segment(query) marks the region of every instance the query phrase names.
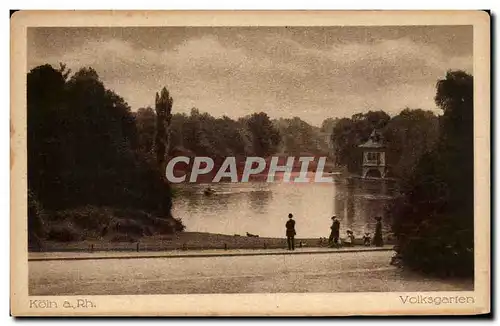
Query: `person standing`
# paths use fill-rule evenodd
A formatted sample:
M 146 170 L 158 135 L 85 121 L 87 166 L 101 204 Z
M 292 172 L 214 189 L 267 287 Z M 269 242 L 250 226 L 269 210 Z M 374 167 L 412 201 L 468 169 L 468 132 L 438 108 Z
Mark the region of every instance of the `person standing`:
M 290 214 L 288 214 L 288 220 L 286 223 L 286 233 L 288 248 L 288 250 L 295 250 L 294 238 L 296 234 L 295 227 L 295 221 L 293 220 L 293 216 L 290 212 Z
M 332 217 L 333 223 L 332 221 L 331 232 L 329 239 L 330 245 L 333 246 L 338 246 L 339 244 L 340 224 L 340 223 L 336 216 L 335 215 Z
M 373 244 L 378 247 L 382 247 L 384 245 L 382 233 L 382 217 L 379 216 L 375 217 L 376 221 L 377 221 L 376 224 L 375 232 L 373 240 Z

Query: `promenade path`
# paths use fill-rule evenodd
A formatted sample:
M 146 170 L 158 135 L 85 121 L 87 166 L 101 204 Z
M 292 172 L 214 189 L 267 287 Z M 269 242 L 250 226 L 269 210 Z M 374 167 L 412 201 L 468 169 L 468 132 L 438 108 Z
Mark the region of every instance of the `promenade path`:
M 404 271 L 388 264 L 394 252 L 390 250 L 375 251 L 339 252 L 306 252 L 305 247 L 302 254 L 283 254 L 286 250 L 274 254 L 252 255 L 242 250 L 241 255 L 224 255 L 217 252 L 212 255 L 198 256 L 180 256 L 194 253 L 180 253 L 175 257 L 155 257 L 122 259 L 116 256 L 111 259 L 89 259 L 75 260 L 68 256 L 61 260 L 29 260 L 29 295 L 106 295 L 171 294 L 236 293 L 254 293 L 361 292 L 400 291 L 407 292 L 473 290 L 473 282 L 457 280 L 439 280 Z M 78 255 L 98 255 L 101 253 L 87 254 L 82 253 Z
M 305 248 L 297 248 L 293 251 L 282 249 L 237 249 L 225 250 L 221 249 L 205 250 L 193 250 L 145 251 L 107 251 L 85 252 L 30 252 L 28 255 L 28 261 L 53 260 L 77 260 L 100 259 L 154 258 L 201 258 L 205 257 L 254 256 L 279 255 L 323 254 L 330 253 L 365 252 L 388 251 L 392 251 L 393 246 L 388 245 L 383 247 L 366 247 L 360 246 L 336 248 L 321 248 L 317 247 Z

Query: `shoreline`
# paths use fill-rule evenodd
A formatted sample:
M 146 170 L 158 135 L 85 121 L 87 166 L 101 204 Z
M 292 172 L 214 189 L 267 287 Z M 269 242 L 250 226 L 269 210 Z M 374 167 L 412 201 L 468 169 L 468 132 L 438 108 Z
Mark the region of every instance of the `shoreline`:
M 294 251 L 290 251 L 285 249 L 236 249 L 226 250 L 222 249 L 208 250 L 169 251 L 118 252 L 114 251 L 88 252 L 29 252 L 28 259 L 29 262 L 46 261 L 68 261 L 93 260 L 126 259 L 143 259 L 166 258 L 170 259 L 181 258 L 199 258 L 222 257 L 245 257 L 256 256 L 301 255 L 324 254 L 340 254 L 355 253 L 378 252 L 389 252 L 394 251 L 394 247 L 389 245 L 382 247 L 364 247 L 360 246 L 356 247 L 330 248 L 298 248 Z
M 105 238 L 101 239 L 92 239 L 68 242 L 44 241 L 41 247 L 37 248 L 28 248 L 28 252 L 138 252 L 181 251 L 226 250 L 245 249 L 245 250 L 286 249 L 287 245 L 286 238 L 253 237 L 200 232 L 182 232 L 177 234 L 154 236 L 147 236 L 132 242 L 112 242 Z M 328 239 L 322 238 L 295 238 L 295 247 L 298 249 L 302 248 L 333 249 L 328 247 Z M 352 249 L 377 248 L 373 246 L 364 246 L 361 239 L 356 239 L 353 246 L 348 247 Z M 385 241 L 385 245 L 393 245 L 393 241 Z

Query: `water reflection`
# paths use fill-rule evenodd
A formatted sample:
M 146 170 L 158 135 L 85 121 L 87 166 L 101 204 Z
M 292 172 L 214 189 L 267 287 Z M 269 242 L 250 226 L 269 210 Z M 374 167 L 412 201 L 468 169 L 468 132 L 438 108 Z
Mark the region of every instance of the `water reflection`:
M 394 192 L 394 187 L 389 181 L 375 180 L 347 179 L 343 183 L 337 184 L 337 192 L 335 198 L 335 213 L 341 221 L 341 234 L 344 234 L 347 229 L 353 230 L 354 234 L 360 236 L 365 232 L 374 233 L 376 222 L 375 217 L 379 216 L 383 216 L 383 229 L 385 233 L 390 232 L 390 224 L 385 212 Z
M 267 237 L 284 237 L 284 227 L 288 213 L 293 213 L 297 224 L 297 237 L 328 237 L 330 231 L 331 217 L 335 213 L 341 221 L 341 236 L 349 227 L 358 237 L 367 231 L 373 234 L 377 216 L 383 216 L 384 231 L 389 232 L 390 227 L 388 219 L 384 215 L 384 210 L 390 199 L 394 189 L 387 182 L 362 180 L 344 179 L 331 183 L 311 183 L 305 184 L 256 182 L 244 183 L 223 183 L 209 184 L 216 192 L 212 195 L 205 195 L 204 190 L 209 186 L 202 184 L 188 184 L 174 185 L 178 193 L 174 199 L 173 215 L 183 219 L 188 231 L 246 235 L 246 232 Z

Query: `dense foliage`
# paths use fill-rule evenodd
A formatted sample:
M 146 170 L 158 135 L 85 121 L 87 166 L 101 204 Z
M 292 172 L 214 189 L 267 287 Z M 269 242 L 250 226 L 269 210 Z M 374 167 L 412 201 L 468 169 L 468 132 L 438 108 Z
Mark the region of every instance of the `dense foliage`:
M 371 133 L 374 129 L 379 131 L 386 146 L 388 171 L 388 176 L 400 178 L 404 178 L 411 174 L 421 156 L 432 148 L 437 139 L 438 131 L 438 117 L 431 112 L 418 109 L 410 109 L 406 108 L 397 115 L 391 118 L 385 111 L 370 111 L 366 113 L 358 113 L 349 118 L 339 119 L 333 127 L 332 140 L 335 150 L 336 165 L 347 167 L 348 171 L 352 173 L 360 174 L 362 154 L 358 146 L 368 140 Z
M 360 173 L 361 165 L 361 153 L 358 147 L 360 144 L 367 140 L 373 130 L 382 128 L 387 124 L 391 117 L 386 113 L 382 111 L 368 111 L 370 112 L 354 114 L 351 118 L 343 118 L 337 121 L 334 127 L 332 135 L 332 139 L 335 149 L 336 164 L 339 166 L 346 166 L 349 171 L 355 173 Z
M 328 156 L 332 155 L 331 150 L 328 144 L 329 140 L 329 135 L 332 131 L 332 128 L 326 127 L 324 131 L 320 128 L 311 125 L 297 117 L 290 119 L 282 119 L 275 120 L 275 124 L 279 131 L 282 138 L 282 143 L 281 152 L 286 154 L 300 156 L 298 155 Z M 328 126 L 327 119 L 323 124 Z
M 413 174 L 405 180 L 402 196 L 397 199 L 391 210 L 394 221 L 393 227 L 398 240 L 398 253 L 404 265 L 420 271 L 442 275 L 471 276 L 474 271 L 474 222 L 473 147 L 473 77 L 461 71 L 447 72 L 446 78 L 437 83 L 436 103 L 443 111 L 440 123 L 438 140 L 432 149 L 420 158 Z
M 391 119 L 383 129 L 382 132 L 383 138 L 387 147 L 387 157 L 389 168 L 389 175 L 401 179 L 405 179 L 412 174 L 421 156 L 433 148 L 438 138 L 439 122 L 439 118 L 431 111 L 426 111 L 419 109 L 415 109 L 411 110 L 407 108 Z
M 298 154 L 320 155 L 326 156 L 330 155 L 328 147 L 328 137 L 317 127 L 311 125 L 297 117 L 290 119 L 283 119 L 271 120 L 267 114 L 262 112 L 253 114 L 234 120 L 226 116 L 220 118 L 214 117 L 207 113 L 202 113 L 197 109 L 192 109 L 189 115 L 178 113 L 172 115 L 170 126 L 170 156 L 179 155 L 177 154 L 207 156 L 217 159 L 222 159 L 228 156 L 233 156 L 243 158 L 249 156 L 256 156 L 265 157 L 275 154 L 300 155 Z M 152 154 L 155 132 L 156 114 L 151 108 L 141 108 L 136 113 L 137 126 L 139 134 L 139 146 L 142 152 L 148 155 Z
M 44 235 L 40 225 L 44 224 L 51 229 L 53 212 L 71 209 L 89 205 L 97 207 L 117 207 L 123 209 L 144 211 L 165 219 L 164 224 L 169 231 L 182 229 L 182 224 L 170 216 L 171 198 L 169 185 L 163 180 L 160 170 L 145 159 L 137 149 L 144 141 L 138 134 L 135 118 L 126 102 L 111 90 L 106 89 L 93 68 L 83 68 L 70 77 L 64 66 L 57 70 L 48 64 L 31 69 L 27 77 L 27 126 L 29 209 L 30 233 Z M 74 224 L 72 220 L 58 221 L 59 226 L 66 224 Z M 101 228 L 107 227 L 103 220 L 101 225 L 95 226 Z M 41 213 L 42 207 L 46 214 Z M 36 239 L 37 235 L 29 238 Z

